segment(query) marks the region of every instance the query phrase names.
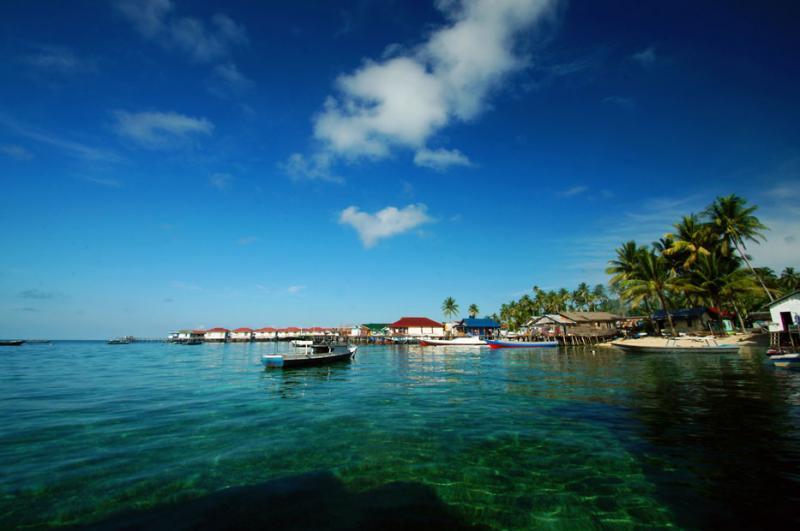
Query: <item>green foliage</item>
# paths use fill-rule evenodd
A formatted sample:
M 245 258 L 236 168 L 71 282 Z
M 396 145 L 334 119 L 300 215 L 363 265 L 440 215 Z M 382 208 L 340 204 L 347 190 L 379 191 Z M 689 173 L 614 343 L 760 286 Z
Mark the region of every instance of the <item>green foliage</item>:
M 451 318 L 459 314 L 459 306 L 456 302 L 454 298 L 448 297 L 443 301 L 441 309 L 445 318 Z

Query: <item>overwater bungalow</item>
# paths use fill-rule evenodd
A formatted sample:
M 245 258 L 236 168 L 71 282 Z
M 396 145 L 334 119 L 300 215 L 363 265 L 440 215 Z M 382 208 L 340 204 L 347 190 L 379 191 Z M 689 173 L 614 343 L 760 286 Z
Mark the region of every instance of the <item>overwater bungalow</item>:
M 618 332 L 617 324 L 623 317 L 607 312 L 589 312 L 566 311 L 547 315 L 532 318 L 527 324 L 531 335 L 537 335 L 555 337 L 573 336 L 583 338 L 608 338 L 616 336 Z
M 712 307 L 695 307 L 690 308 L 671 310 L 669 311 L 676 332 L 681 333 L 689 333 L 708 332 L 719 329 L 721 319 L 724 331 L 732 331 L 735 314 Z M 653 313 L 653 319 L 659 328 L 666 331 L 669 331 L 669 324 L 666 313 L 662 310 L 658 310 Z
M 207 342 L 223 342 L 227 341 L 230 332 L 227 328 L 217 327 L 205 331 L 203 339 Z
M 772 345 L 790 345 L 795 348 L 800 342 L 800 289 L 774 301 L 768 305 L 771 321 L 769 325 L 770 339 Z
M 230 333 L 229 337 L 231 341 L 236 342 L 247 342 L 252 341 L 254 332 L 251 328 L 242 327 L 234 330 Z
M 271 327 L 264 327 L 255 330 L 253 334 L 254 341 L 268 341 L 276 339 L 276 329 Z
M 488 318 L 464 318 L 455 325 L 455 329 L 457 333 L 470 336 L 485 337 L 493 337 L 498 334 L 501 326 L 500 323 Z

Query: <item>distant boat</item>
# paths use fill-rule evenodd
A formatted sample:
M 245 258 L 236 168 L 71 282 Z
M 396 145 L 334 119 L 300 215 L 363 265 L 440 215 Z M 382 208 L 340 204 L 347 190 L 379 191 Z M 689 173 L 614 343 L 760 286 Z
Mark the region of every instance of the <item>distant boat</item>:
M 262 364 L 267 368 L 283 368 L 304 367 L 322 365 L 342 361 L 349 361 L 355 354 L 359 347 L 343 344 L 317 344 L 305 347 L 302 352 L 284 354 L 266 355 L 262 356 Z
M 488 346 L 493 349 L 510 348 L 537 348 L 558 347 L 558 342 L 554 341 L 544 341 L 534 342 L 516 341 L 488 340 L 487 341 Z
M 740 346 L 736 344 L 719 344 L 714 338 L 695 338 L 685 337 L 680 340 L 674 339 L 668 339 L 664 345 L 650 346 L 630 343 L 618 342 L 611 342 L 613 346 L 629 353 L 711 353 L 715 354 L 734 353 L 738 353 Z
M 0 346 L 19 346 L 26 342 L 24 341 L 26 340 L 0 340 Z
M 129 344 L 132 342 L 130 338 L 126 337 L 122 338 L 117 338 L 111 339 L 107 341 L 107 344 L 112 345 L 125 344 Z
M 464 337 L 459 337 L 451 340 L 433 339 L 420 339 L 419 344 L 421 346 L 460 346 L 483 347 L 488 346 L 487 341 L 481 339 L 473 336 L 466 336 Z
M 800 353 L 790 353 L 784 354 L 773 355 L 769 357 L 770 362 L 772 362 L 776 367 L 783 368 L 800 368 Z

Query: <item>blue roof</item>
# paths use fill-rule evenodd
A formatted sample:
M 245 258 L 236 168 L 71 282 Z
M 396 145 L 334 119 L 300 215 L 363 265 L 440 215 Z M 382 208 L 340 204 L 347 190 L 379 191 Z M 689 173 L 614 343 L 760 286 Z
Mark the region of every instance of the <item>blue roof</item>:
M 488 318 L 466 318 L 461 321 L 461 326 L 468 328 L 500 328 L 500 324 L 493 320 Z
M 704 314 L 709 310 L 705 307 L 693 307 L 695 308 L 672 310 L 669 311 L 670 315 L 674 318 L 679 318 L 698 317 Z M 653 313 L 653 318 L 657 320 L 666 319 L 666 312 L 663 310 L 658 310 Z

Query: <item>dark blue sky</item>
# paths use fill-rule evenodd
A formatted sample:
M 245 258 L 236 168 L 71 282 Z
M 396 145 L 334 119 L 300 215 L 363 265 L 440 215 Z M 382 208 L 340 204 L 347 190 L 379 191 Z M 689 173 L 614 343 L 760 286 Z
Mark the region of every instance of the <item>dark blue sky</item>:
M 146 0 L 7 3 L 0 21 L 0 224 L 0 336 L 97 337 L 119 334 L 162 335 L 177 327 L 337 324 L 392 320 L 406 314 L 441 318 L 439 307 L 446 295 L 488 313 L 535 285 L 550 288 L 607 280 L 602 269 L 616 246 L 630 237 L 646 242 L 660 237 L 681 214 L 700 210 L 718 194 L 739 193 L 760 206 L 762 219 L 771 227 L 768 243 L 752 250 L 757 263 L 773 267 L 798 266 L 800 139 L 798 4 L 791 2 L 564 2 L 541 0 L 498 2 L 326 2 L 277 5 Z

